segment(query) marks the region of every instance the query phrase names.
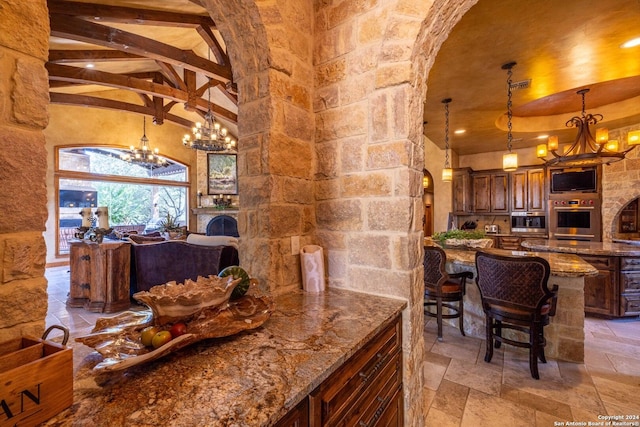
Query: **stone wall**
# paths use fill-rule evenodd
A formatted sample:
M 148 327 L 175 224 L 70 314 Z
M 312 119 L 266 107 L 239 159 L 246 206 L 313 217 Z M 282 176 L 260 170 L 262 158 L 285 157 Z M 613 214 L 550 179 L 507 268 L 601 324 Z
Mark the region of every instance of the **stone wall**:
M 0 180 L 2 193 L 0 199 L 0 293 L 0 342 L 23 335 L 40 336 L 44 330 L 44 321 L 47 309 L 47 282 L 44 276 L 46 250 L 42 233 L 45 229 L 46 209 L 45 173 L 47 168 L 44 136 L 42 131 L 48 124 L 48 79 L 44 64 L 48 57 L 49 23 L 46 1 L 38 0 L 26 2 L 19 0 L 5 0 L 0 7 L 0 134 Z
M 611 242 L 612 237 L 617 232 L 613 229 L 617 224 L 617 219 L 621 210 L 627 203 L 640 196 L 640 148 L 637 147 L 629 153 L 628 152 L 626 159 L 603 167 L 603 199 L 602 207 L 603 241 L 607 242 Z M 638 128 L 638 123 L 636 125 L 616 131 L 625 138 L 619 138 L 626 140 L 626 135 L 627 131 Z

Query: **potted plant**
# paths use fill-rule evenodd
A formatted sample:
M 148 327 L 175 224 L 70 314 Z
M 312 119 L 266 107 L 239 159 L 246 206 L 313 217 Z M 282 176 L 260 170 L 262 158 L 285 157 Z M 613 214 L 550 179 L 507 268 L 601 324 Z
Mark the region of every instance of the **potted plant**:
M 179 222 L 176 217 L 167 212 L 159 224 L 159 228 L 161 232 L 166 233 L 169 239 L 176 239 L 180 237 L 183 233 L 183 226 Z

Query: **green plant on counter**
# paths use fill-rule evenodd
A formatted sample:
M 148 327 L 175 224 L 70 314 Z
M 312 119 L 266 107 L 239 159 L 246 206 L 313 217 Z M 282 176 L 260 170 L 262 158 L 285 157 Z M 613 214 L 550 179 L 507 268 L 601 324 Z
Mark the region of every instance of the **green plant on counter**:
M 485 234 L 483 231 L 467 230 L 460 230 L 456 229 L 443 232 L 437 232 L 432 235 L 433 240 L 442 246 L 444 245 L 446 240 L 451 239 L 481 239 L 485 238 Z

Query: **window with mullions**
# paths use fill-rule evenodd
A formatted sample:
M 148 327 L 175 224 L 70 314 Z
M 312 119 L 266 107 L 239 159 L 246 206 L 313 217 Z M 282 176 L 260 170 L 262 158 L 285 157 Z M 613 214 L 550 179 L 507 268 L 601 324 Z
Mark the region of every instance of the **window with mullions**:
M 187 225 L 187 208 L 188 170 L 186 166 L 168 159 L 166 165 L 150 167 L 131 163 L 123 159 L 120 154 L 126 151 L 113 148 L 87 147 L 75 147 L 73 148 L 59 148 L 58 153 L 58 167 L 56 172 L 58 233 L 57 254 L 66 254 L 69 250 L 69 241 L 81 224 L 80 208 L 107 206 L 109 210 L 109 225 L 119 231 L 133 231 L 139 233 L 157 231 L 161 221 L 168 214 L 177 219 L 180 224 Z

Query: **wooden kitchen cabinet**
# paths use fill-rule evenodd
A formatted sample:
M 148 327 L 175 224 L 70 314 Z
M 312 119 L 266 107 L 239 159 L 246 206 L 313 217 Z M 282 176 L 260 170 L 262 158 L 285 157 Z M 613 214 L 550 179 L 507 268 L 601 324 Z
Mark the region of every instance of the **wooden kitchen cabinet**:
M 463 168 L 453 170 L 452 185 L 452 209 L 454 214 L 466 214 L 472 212 L 472 192 L 470 170 L 469 168 Z
M 520 211 L 525 212 L 546 211 L 545 168 L 528 168 L 526 167 L 511 173 L 511 211 L 516 212 Z
M 495 213 L 506 214 L 509 210 L 508 202 L 509 180 L 509 174 L 501 171 L 497 172 L 474 174 L 472 176 L 473 202 L 473 213 Z
M 394 322 L 378 334 L 317 388 L 309 397 L 310 426 L 349 426 L 353 425 L 380 426 L 403 426 L 402 359 L 402 344 L 400 316 Z
M 621 257 L 620 262 L 620 315 L 625 316 L 640 315 L 640 257 Z
M 275 427 L 309 427 L 309 403 L 308 399 L 303 399 L 296 407 L 291 410 L 282 418 L 273 426 Z
M 619 233 L 634 233 L 638 231 L 638 199 L 635 199 L 621 210 L 619 218 Z
M 618 257 L 594 256 L 581 255 L 582 258 L 598 270 L 598 275 L 585 277 L 584 293 L 585 303 L 585 313 L 601 315 L 609 317 L 614 317 L 618 316 L 619 296 L 620 296 L 618 284 Z

